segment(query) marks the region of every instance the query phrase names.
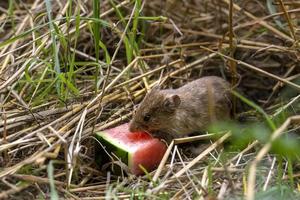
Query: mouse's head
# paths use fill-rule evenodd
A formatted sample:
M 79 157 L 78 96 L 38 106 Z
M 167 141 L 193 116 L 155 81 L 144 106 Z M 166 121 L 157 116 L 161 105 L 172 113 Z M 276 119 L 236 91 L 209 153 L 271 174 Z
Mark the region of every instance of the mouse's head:
M 179 95 L 169 93 L 158 89 L 159 88 L 153 88 L 145 97 L 136 110 L 134 114 L 133 118 L 130 123 L 129 126 L 130 131 L 134 132 L 135 131 L 145 131 L 150 133 L 154 131 L 164 130 L 168 125 L 172 121 L 169 121 L 173 119 L 174 113 L 180 104 L 181 102 Z

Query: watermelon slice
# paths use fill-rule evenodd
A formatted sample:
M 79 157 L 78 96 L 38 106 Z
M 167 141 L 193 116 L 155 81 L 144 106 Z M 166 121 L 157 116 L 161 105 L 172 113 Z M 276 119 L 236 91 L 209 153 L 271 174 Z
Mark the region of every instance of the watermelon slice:
M 143 132 L 129 132 L 128 125 L 127 123 L 116 127 L 96 133 L 96 137 L 103 147 L 98 144 L 95 148 L 99 151 L 96 154 L 96 161 L 102 165 L 106 163 L 111 161 L 107 153 L 113 154 L 117 156 L 122 162 L 128 166 L 129 170 L 132 174 L 139 175 L 144 174 L 144 172 L 140 166 L 140 165 L 148 171 L 148 172 L 156 168 L 160 162 L 166 150 L 166 145 L 158 139 L 154 138 L 147 133 Z

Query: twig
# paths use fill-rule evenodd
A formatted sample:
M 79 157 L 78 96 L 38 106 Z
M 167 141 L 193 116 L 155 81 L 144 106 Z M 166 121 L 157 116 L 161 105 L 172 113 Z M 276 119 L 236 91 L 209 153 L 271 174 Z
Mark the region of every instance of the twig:
M 156 182 L 157 181 L 160 174 L 163 168 L 164 167 L 167 160 L 174 145 L 174 140 L 173 140 L 168 147 L 168 148 L 165 153 L 155 173 L 155 175 L 154 175 L 152 180 L 154 181 L 152 182 Z
M 263 74 L 269 77 L 284 83 L 289 86 L 299 91 L 300 91 L 300 86 L 283 78 L 277 76 L 261 69 L 247 63 L 240 60 L 234 59 L 221 53 L 217 52 L 214 51 L 205 47 L 201 47 L 204 49 L 210 52 L 212 52 L 216 53 L 221 56 L 229 60 L 233 60 L 237 62 L 237 63 L 242 65 L 250 69 Z
M 293 24 L 292 23 L 291 19 L 289 15 L 289 13 L 287 13 L 285 6 L 282 0 L 279 0 L 280 5 L 284 13 L 286 19 L 288 23 L 290 31 L 292 36 L 295 41 L 297 40 L 296 37 L 296 36 Z
M 177 178 L 181 176 L 183 174 L 189 169 L 192 167 L 203 158 L 217 147 L 221 144 L 227 139 L 231 136 L 231 133 L 229 132 L 227 133 L 214 143 L 205 150 L 198 156 L 190 162 L 189 163 L 186 167 L 177 172 L 176 174 L 171 177 L 173 178 Z

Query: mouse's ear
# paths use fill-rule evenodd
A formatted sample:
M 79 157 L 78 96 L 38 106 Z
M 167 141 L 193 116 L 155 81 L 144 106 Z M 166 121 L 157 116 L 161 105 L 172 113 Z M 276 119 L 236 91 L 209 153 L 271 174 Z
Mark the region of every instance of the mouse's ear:
M 164 108 L 168 111 L 173 111 L 180 105 L 181 101 L 180 97 L 178 95 L 172 94 L 173 95 L 168 95 L 164 100 L 163 104 Z

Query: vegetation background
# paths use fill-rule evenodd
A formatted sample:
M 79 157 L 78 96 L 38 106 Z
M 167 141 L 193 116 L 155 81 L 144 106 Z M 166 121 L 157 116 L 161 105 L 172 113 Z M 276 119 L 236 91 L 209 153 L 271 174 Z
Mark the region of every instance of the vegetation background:
M 300 146 L 299 141 L 300 41 L 300 0 L 250 0 L 246 1 L 230 0 L 123 0 L 9 0 L 0 2 L 0 199 L 130 199 L 300 199 L 299 190 L 299 160 Z M 94 132 L 129 121 L 134 108 L 153 85 L 160 82 L 164 88 L 175 88 L 205 75 L 218 75 L 231 82 L 235 99 L 233 103 L 234 121 L 215 124 L 207 135 L 177 140 L 170 147 L 168 153 L 158 169 L 141 177 L 127 176 L 116 176 L 101 170 L 94 162 Z M 196 140 L 206 144 L 198 158 L 182 151 L 185 146 Z

